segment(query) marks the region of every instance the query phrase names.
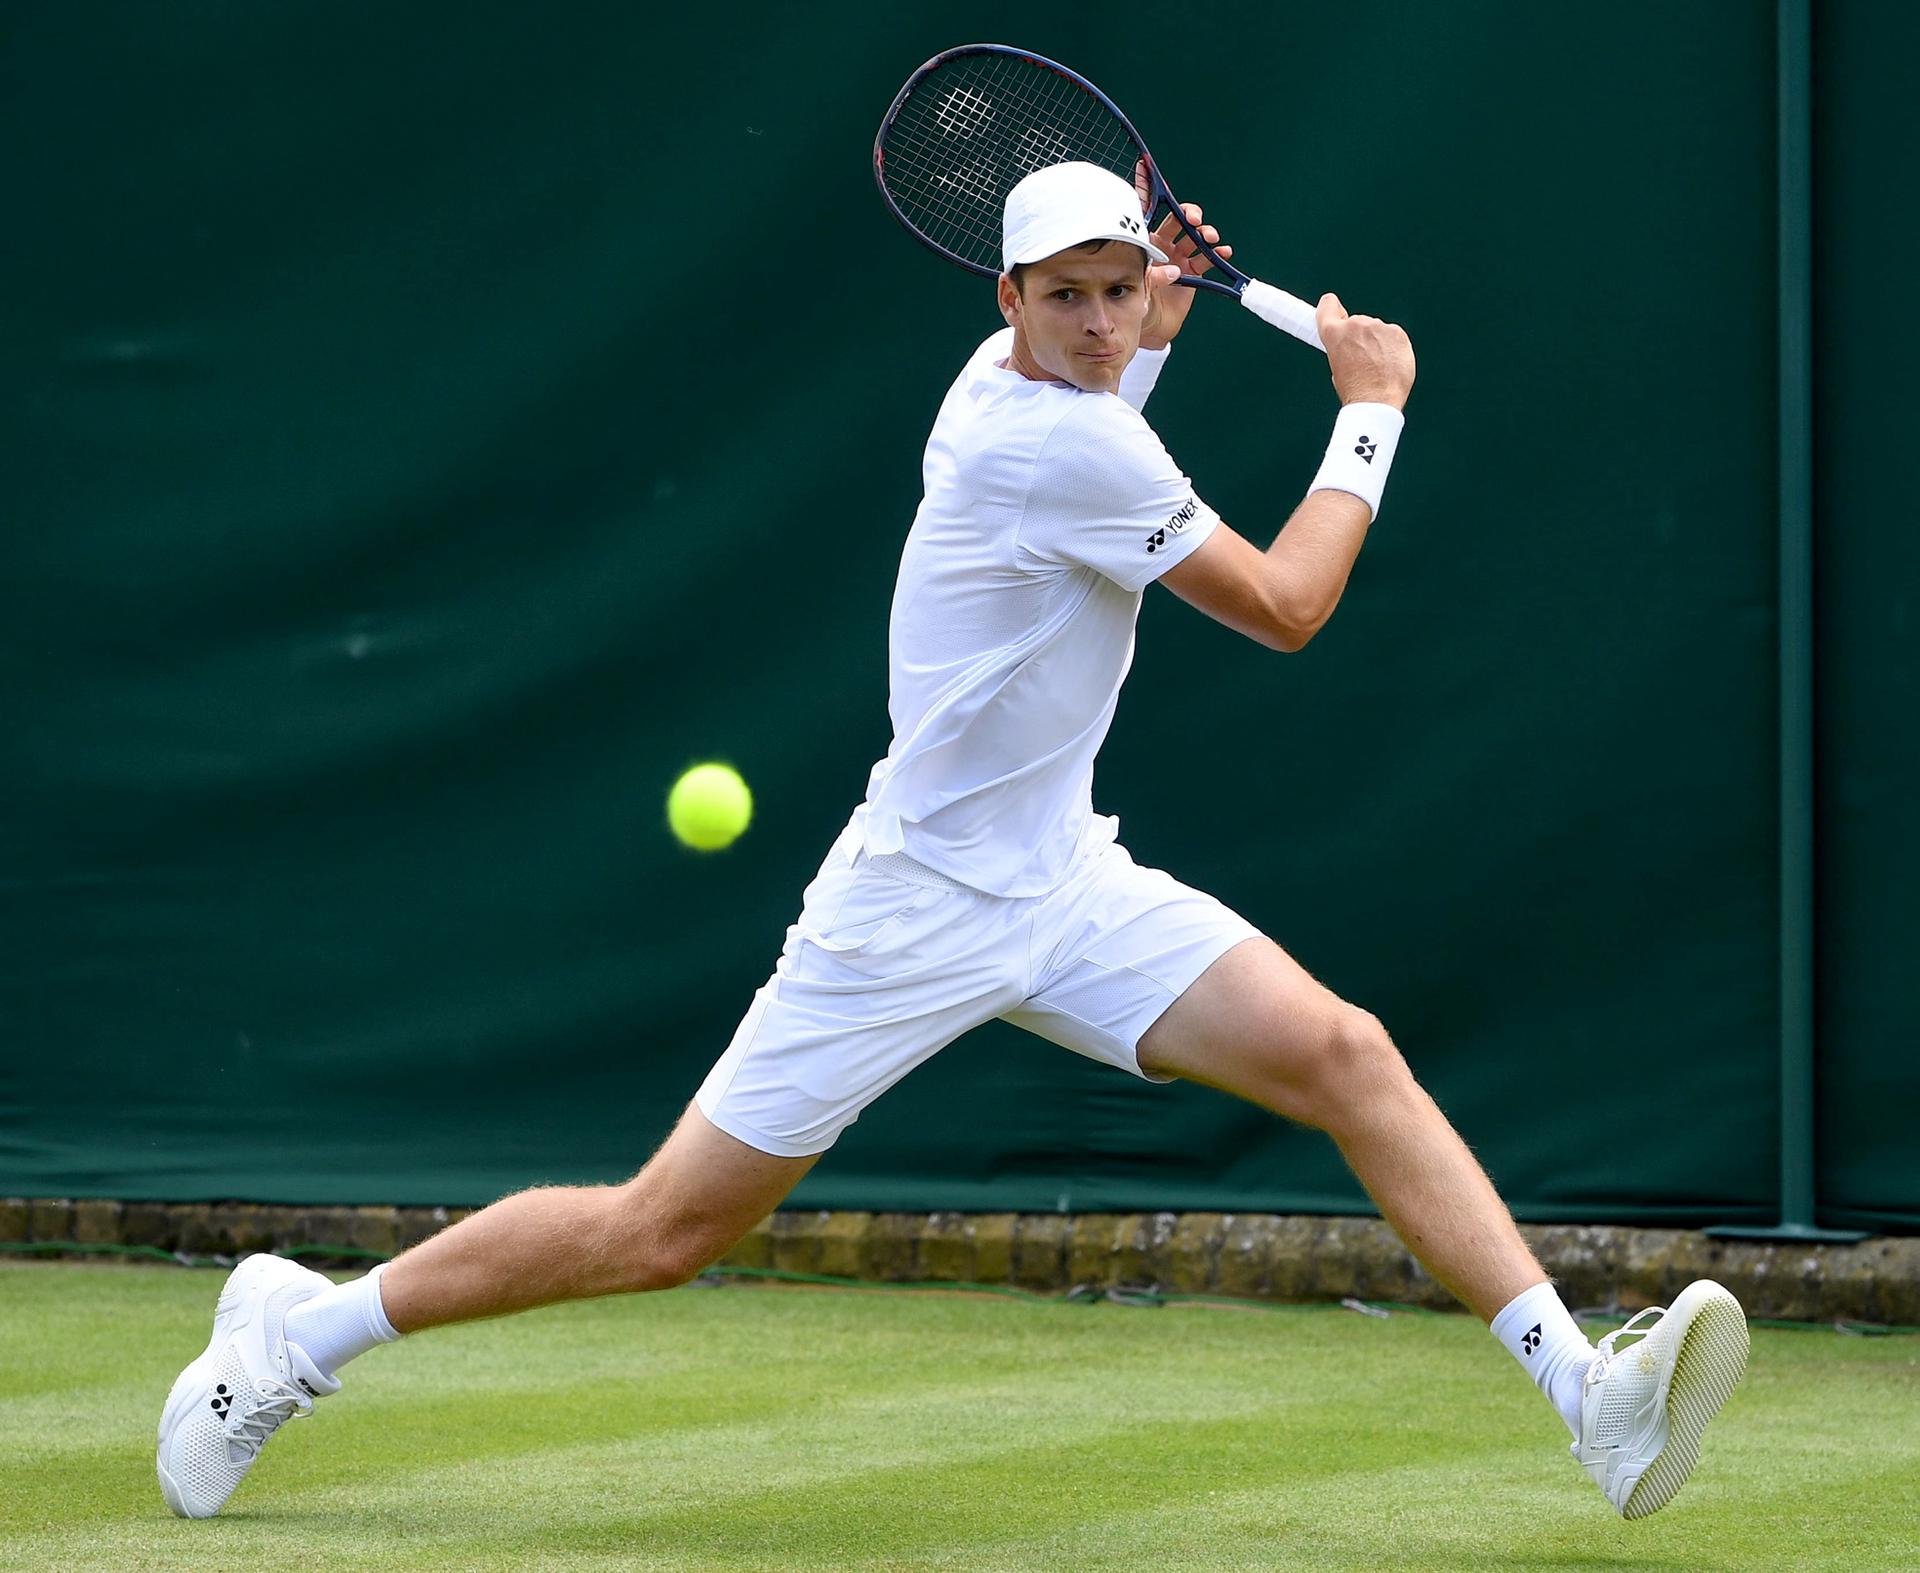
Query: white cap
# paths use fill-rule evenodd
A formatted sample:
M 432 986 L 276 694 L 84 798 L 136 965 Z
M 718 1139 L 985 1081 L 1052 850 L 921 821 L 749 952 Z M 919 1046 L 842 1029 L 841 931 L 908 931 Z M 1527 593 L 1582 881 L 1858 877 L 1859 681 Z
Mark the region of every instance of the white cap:
M 1037 169 L 1020 180 L 1007 195 L 1003 221 L 1003 270 L 1010 271 L 1015 264 L 1035 262 L 1091 240 L 1123 241 L 1143 249 L 1154 263 L 1166 263 L 1169 257 L 1155 245 L 1141 215 L 1139 198 L 1131 183 L 1105 169 L 1087 162 L 1068 162 Z

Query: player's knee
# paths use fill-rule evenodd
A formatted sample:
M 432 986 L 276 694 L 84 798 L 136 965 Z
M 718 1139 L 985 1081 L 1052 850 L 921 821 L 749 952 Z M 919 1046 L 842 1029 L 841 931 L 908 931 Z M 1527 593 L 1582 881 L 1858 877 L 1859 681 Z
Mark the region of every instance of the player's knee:
M 716 1242 L 709 1231 L 666 1215 L 658 1199 L 637 1179 L 614 1190 L 606 1218 L 607 1234 L 602 1249 L 612 1259 L 621 1292 L 645 1292 L 675 1288 L 693 1280 L 726 1250 L 728 1242 Z
M 1396 1082 L 1408 1075 L 1405 1063 L 1383 1023 L 1371 1012 L 1356 1006 L 1347 1006 L 1340 1015 L 1334 1030 L 1335 1049 L 1331 1057 L 1333 1078 L 1338 1086 L 1356 1095 L 1377 1093 L 1384 1082 Z
M 655 1252 L 645 1259 L 637 1289 L 645 1291 L 665 1290 L 682 1286 L 697 1277 L 710 1263 L 706 1252 L 668 1247 Z
M 1377 1099 L 1385 1086 L 1405 1075 L 1405 1064 L 1380 1019 L 1360 1007 L 1342 1004 L 1325 1019 L 1303 1047 L 1290 1077 L 1293 1106 L 1285 1111 L 1295 1118 L 1322 1129 L 1337 1130 L 1346 1112 L 1363 1100 Z
M 704 1237 L 682 1232 L 633 1242 L 623 1257 L 628 1292 L 647 1292 L 675 1288 L 690 1282 L 709 1266 L 718 1254 Z

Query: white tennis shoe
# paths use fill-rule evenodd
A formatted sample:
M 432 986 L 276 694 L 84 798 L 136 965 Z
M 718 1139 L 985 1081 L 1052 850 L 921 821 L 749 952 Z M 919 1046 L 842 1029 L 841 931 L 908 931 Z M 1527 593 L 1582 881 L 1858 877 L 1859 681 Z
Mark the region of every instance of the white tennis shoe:
M 1662 1508 L 1688 1479 L 1696 1461 L 1700 1435 L 1744 1374 L 1750 1338 L 1742 1309 L 1732 1293 L 1712 1280 L 1699 1280 L 1685 1288 L 1669 1309 L 1648 1308 L 1602 1339 L 1583 1382 L 1579 1437 L 1570 1451 L 1624 1519 L 1639 1519 Z
M 333 1286 L 325 1276 L 284 1258 L 258 1253 L 243 1260 L 228 1277 L 218 1301 L 211 1340 L 204 1353 L 185 1368 L 171 1389 L 159 1424 L 156 1464 L 160 1486 L 169 1509 L 181 1517 L 206 1518 L 218 1512 L 250 1469 L 264 1443 L 285 1420 L 311 1413 L 313 1399 L 339 1391 L 340 1382 L 321 1373 L 284 1335 L 285 1314 L 293 1306 Z

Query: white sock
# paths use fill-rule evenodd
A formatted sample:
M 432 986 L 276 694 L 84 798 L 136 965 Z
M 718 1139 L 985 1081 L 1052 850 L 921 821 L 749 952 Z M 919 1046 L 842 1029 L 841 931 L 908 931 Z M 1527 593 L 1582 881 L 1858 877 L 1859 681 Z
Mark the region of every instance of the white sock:
M 1596 1351 L 1570 1315 L 1551 1283 L 1543 1282 L 1523 1292 L 1496 1315 L 1489 1329 L 1525 1369 L 1560 1414 L 1576 1441 L 1579 1436 L 1582 1378 Z
M 401 1336 L 387 1319 L 380 1297 L 379 1280 L 387 1265 L 383 1263 L 361 1278 L 334 1287 L 296 1305 L 286 1314 L 285 1333 L 325 1375 L 332 1377 L 342 1365 L 379 1344 L 394 1341 Z

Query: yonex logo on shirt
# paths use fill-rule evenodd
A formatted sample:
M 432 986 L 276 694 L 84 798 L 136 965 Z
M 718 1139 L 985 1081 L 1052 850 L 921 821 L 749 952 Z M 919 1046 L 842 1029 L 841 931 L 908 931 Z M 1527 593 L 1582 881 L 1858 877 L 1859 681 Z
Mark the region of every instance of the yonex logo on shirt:
M 1156 530 L 1146 541 L 1146 552 L 1151 555 L 1164 545 L 1169 531 L 1178 534 L 1198 515 L 1197 501 L 1190 499 L 1170 517 L 1166 525 Z

